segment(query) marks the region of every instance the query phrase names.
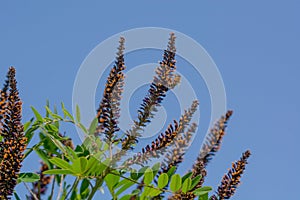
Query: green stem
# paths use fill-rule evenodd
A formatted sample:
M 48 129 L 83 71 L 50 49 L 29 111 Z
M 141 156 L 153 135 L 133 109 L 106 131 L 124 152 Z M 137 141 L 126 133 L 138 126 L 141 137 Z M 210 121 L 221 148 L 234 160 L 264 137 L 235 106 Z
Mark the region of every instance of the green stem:
M 95 186 L 93 187 L 91 192 L 87 200 L 92 200 L 93 197 L 97 191 L 100 186 L 102 185 L 104 178 L 100 178 L 102 179 L 97 179 L 96 182 Z
M 54 194 L 55 180 L 55 176 L 53 176 L 52 180 L 51 193 L 49 199 L 52 200 Z
M 77 177 L 74 182 L 71 188 L 67 194 L 65 198 L 66 200 L 68 196 L 76 187 L 77 189 L 78 184 L 80 180 L 78 177 Z

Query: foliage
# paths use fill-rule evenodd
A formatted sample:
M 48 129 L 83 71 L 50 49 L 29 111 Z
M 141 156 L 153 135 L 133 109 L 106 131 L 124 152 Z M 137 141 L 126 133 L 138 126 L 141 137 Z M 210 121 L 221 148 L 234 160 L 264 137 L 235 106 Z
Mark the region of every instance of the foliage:
M 108 76 L 103 95 L 96 115 L 89 127 L 85 127 L 81 121 L 80 107 L 76 107 L 75 117 L 70 113 L 62 102 L 60 113 L 56 108 L 51 109 L 49 103 L 45 106 L 46 113 L 45 117 L 32 106 L 34 118 L 23 125 L 21 123 L 21 104 L 16 87 L 15 70 L 12 66 L 7 74 L 7 79 L 1 92 L 0 101 L 0 199 L 10 199 L 17 184 L 24 183 L 29 192 L 26 199 L 84 199 L 91 200 L 98 191 L 103 191 L 105 186 L 110 193 L 112 199 L 128 200 L 161 199 L 165 198 L 172 199 L 209 199 L 209 194 L 214 189 L 203 185 L 207 173 L 206 166 L 220 148 L 228 121 L 232 114 L 232 110 L 228 112 L 218 120 L 207 136 L 193 167 L 184 175 L 176 173 L 177 166 L 182 162 L 186 151 L 197 128 L 197 124 L 192 122 L 192 118 L 197 109 L 199 103 L 196 99 L 179 119 L 170 124 L 165 132 L 160 134 L 156 139 L 133 156 L 128 157 L 127 153 L 132 152 L 142 132 L 155 116 L 157 109 L 162 103 L 167 93 L 180 82 L 180 76 L 176 74 L 175 47 L 175 37 L 172 32 L 167 47 L 146 96 L 140 106 L 137 119 L 133 121 L 132 127 L 127 132 L 122 132 L 118 126 L 118 122 L 120 114 L 120 103 L 125 79 L 124 44 L 125 39 L 121 38 L 115 63 Z M 244 171 L 251 151 L 246 151 L 240 160 L 236 162 L 222 180 L 215 194 L 211 195 L 210 199 L 228 199 L 233 195 Z M 33 151 L 42 159 L 39 173 L 27 172 L 20 173 L 21 162 L 29 156 Z M 62 134 L 62 126 L 68 123 L 74 125 L 86 135 L 82 144 L 74 145 L 72 139 Z M 163 162 L 152 165 L 150 161 L 155 160 L 164 156 Z M 32 144 L 32 139 L 36 134 L 39 138 L 38 142 Z M 19 195 L 14 192 L 15 199 L 20 199 Z M 28 144 L 32 145 L 24 151 Z M 28 183 L 32 184 L 30 189 Z

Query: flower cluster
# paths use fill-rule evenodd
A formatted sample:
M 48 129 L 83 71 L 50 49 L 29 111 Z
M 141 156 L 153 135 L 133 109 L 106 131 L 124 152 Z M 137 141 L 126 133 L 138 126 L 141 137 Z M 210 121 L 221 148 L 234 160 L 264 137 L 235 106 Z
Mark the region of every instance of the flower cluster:
M 195 123 L 190 124 L 191 121 L 194 114 L 197 110 L 199 103 L 196 99 L 192 104 L 190 108 L 184 112 L 179 121 L 179 125 L 180 129 L 179 130 L 178 137 L 174 139 L 173 143 L 171 147 L 166 154 L 165 157 L 164 161 L 162 163 L 162 169 L 159 173 L 167 172 L 168 170 L 174 166 L 176 167 L 183 161 L 183 157 L 185 153 L 187 148 L 190 144 L 193 134 L 196 132 L 197 126 Z
M 27 140 L 23 132 L 23 126 L 21 122 L 21 117 L 22 105 L 16 85 L 17 85 L 15 78 L 15 69 L 11 66 L 7 75 L 7 79 L 1 92 L 0 107 L 0 136 L 2 137 L 2 141 L 0 141 L 0 199 L 10 199 L 10 197 L 13 193 L 14 188 L 17 184 L 17 180 L 23 158 L 23 152 L 25 151 L 26 147 Z
M 126 132 L 126 136 L 122 143 L 122 150 L 125 151 L 131 149 L 133 145 L 137 143 L 137 139 L 140 135 L 142 130 L 150 122 L 158 108 L 161 104 L 168 91 L 177 85 L 180 81 L 180 76 L 174 74 L 176 70 L 176 65 L 175 54 L 176 50 L 175 45 L 175 37 L 174 33 L 171 33 L 167 49 L 164 51 L 163 60 L 160 62 L 160 66 L 156 70 L 156 75 L 153 80 L 148 91 L 148 93 L 144 99 L 138 111 L 138 119 L 134 121 L 132 128 Z
M 175 119 L 174 122 L 174 127 L 171 123 L 165 132 L 166 133 L 162 133 L 153 141 L 152 141 L 151 145 L 147 145 L 146 147 L 142 148 L 142 151 L 138 153 L 134 156 L 126 161 L 123 165 L 127 167 L 133 164 L 138 164 L 143 166 L 144 163 L 147 163 L 150 158 L 158 158 L 164 151 L 165 153 L 165 148 L 169 146 L 174 140 L 174 138 L 176 138 L 178 134 L 178 127 L 179 129 L 178 123 Z
M 224 175 L 222 179 L 221 184 L 218 188 L 217 195 L 219 196 L 219 200 L 229 199 L 230 197 L 234 195 L 235 192 L 237 187 L 240 183 L 241 176 L 243 173 L 245 169 L 246 163 L 247 165 L 247 160 L 250 156 L 251 154 L 249 150 L 245 151 L 247 152 L 244 152 L 241 158 L 241 159 L 234 163 L 232 163 L 232 167 L 233 168 L 229 169 L 228 173 Z
M 201 175 L 202 176 L 201 181 L 197 184 L 196 188 L 200 188 L 202 185 L 204 181 L 204 179 L 207 174 L 206 169 L 205 169 L 208 163 L 212 158 L 219 150 L 220 149 L 222 140 L 225 134 L 225 130 L 227 126 L 228 121 L 232 115 L 233 112 L 230 110 L 231 111 L 227 111 L 226 115 L 221 117 L 214 125 L 206 137 L 206 139 L 194 164 L 192 170 L 193 174 L 192 176 L 193 178 L 199 175 Z
M 119 45 L 116 59 L 115 64 L 111 70 L 106 83 L 102 100 L 97 111 L 97 116 L 99 124 L 97 131 L 99 133 L 104 133 L 109 142 L 112 142 L 115 132 L 119 131 L 118 124 L 119 112 L 119 108 L 121 96 L 123 90 L 124 80 L 125 77 L 123 71 L 125 70 L 124 57 L 124 47 L 125 39 L 121 36 L 119 43 Z

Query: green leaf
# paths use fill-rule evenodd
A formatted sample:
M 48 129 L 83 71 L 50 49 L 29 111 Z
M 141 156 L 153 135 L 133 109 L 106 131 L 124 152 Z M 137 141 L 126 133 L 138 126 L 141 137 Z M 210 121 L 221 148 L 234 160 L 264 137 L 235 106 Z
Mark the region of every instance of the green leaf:
M 79 122 L 78 124 L 79 126 L 85 134 L 88 134 L 88 130 L 86 128 L 83 124 Z
M 47 107 L 48 108 L 50 108 L 50 101 L 47 99 L 46 102 L 46 117 L 49 117 L 49 112 L 50 111 L 51 113 L 50 109 L 49 110 L 49 111 L 48 111 Z
M 87 162 L 87 159 L 85 157 L 82 157 L 75 159 L 72 165 L 72 168 L 74 172 L 79 174 L 83 174 L 86 168 L 88 160 Z
M 55 165 L 61 168 L 61 169 L 65 169 L 72 170 L 72 166 L 67 162 L 64 160 L 60 158 L 54 157 L 56 158 L 53 158 L 49 159 L 50 162 Z
M 199 200 L 208 200 L 208 193 L 202 195 L 200 195 L 198 199 Z
M 148 196 L 153 197 L 154 197 L 162 193 L 162 191 L 155 188 L 150 188 L 149 193 L 148 191 Z
M 42 122 L 43 122 L 43 118 L 39 112 L 32 106 L 31 107 L 31 108 L 37 120 L 37 121 Z
M 89 188 L 86 189 L 86 190 L 80 193 L 80 195 L 79 199 L 87 199 L 90 193 L 91 192 Z M 99 188 L 99 190 L 100 190 L 100 189 Z
M 200 181 L 202 177 L 202 175 L 199 175 L 194 178 L 192 180 L 191 188 L 189 189 L 193 189 Z
M 77 188 L 74 188 L 74 191 L 73 189 L 71 195 L 70 199 L 73 200 L 79 200 L 77 197 Z
M 94 134 L 98 125 L 98 118 L 94 118 L 91 124 L 90 123 L 89 132 L 90 135 Z
M 131 179 L 136 180 L 138 180 L 139 177 L 137 171 L 138 170 L 132 169 L 130 173 L 130 175 Z
M 148 168 L 147 166 L 140 168 L 138 172 L 138 174 L 142 174 L 140 175 L 142 176 Z
M 27 144 L 30 143 L 30 142 L 33 137 L 35 129 L 36 130 L 40 127 L 36 126 L 33 126 L 35 125 L 29 126 L 31 125 L 30 121 L 31 123 L 34 119 L 33 117 L 27 124 L 28 128 L 27 126 L 25 130 L 24 128 L 25 136 L 27 139 Z
M 186 174 L 182 177 L 182 182 L 184 182 L 187 178 L 191 178 L 192 174 L 192 172 L 190 172 Z
M 80 109 L 78 105 L 76 105 L 76 121 L 79 122 L 81 121 Z
M 21 200 L 17 193 L 15 192 L 14 191 L 14 196 L 16 200 Z
M 23 125 L 24 132 L 26 132 L 30 126 L 32 122 L 31 120 L 27 122 Z
M 107 185 L 110 190 L 113 190 L 115 186 L 116 186 L 120 179 L 120 176 L 119 176 L 112 174 L 108 174 L 105 178 L 106 185 Z
M 50 169 L 52 170 L 47 170 L 43 172 L 43 174 L 47 174 L 62 175 L 69 175 L 67 174 L 71 175 L 75 175 L 74 174 L 71 170 L 63 169 Z
M 63 111 L 63 115 L 64 119 L 65 119 L 67 115 L 66 114 L 64 111 L 65 110 L 65 106 L 63 102 L 61 102 L 61 107 Z
M 131 195 L 138 195 L 141 191 L 138 189 L 136 189 L 132 191 Z
M 161 164 L 159 163 L 157 163 L 153 165 L 152 167 L 153 173 L 154 178 L 160 169 L 161 167 Z
M 41 158 L 43 162 L 47 164 L 49 167 L 50 165 L 49 160 L 46 153 L 42 150 L 40 149 L 35 149 L 36 154 Z
M 120 198 L 120 200 L 130 200 L 131 196 L 132 197 L 131 193 L 130 195 L 126 195 Z
M 177 192 L 181 187 L 181 185 L 182 181 L 180 175 L 178 174 L 176 174 L 172 176 L 170 183 L 170 188 L 173 192 Z
M 48 130 L 48 132 L 53 133 L 51 132 L 58 133 L 59 129 L 54 125 L 52 124 L 49 124 L 45 125 L 46 130 Z
M 191 178 L 185 178 L 187 179 L 183 182 L 182 187 L 182 192 L 185 194 L 189 191 L 191 186 L 192 180 Z
M 168 183 L 169 179 L 168 175 L 165 173 L 163 173 L 159 176 L 158 181 L 158 188 L 162 188 L 161 189 L 165 187 Z
M 52 112 L 49 107 L 49 105 L 47 105 L 45 106 L 46 112 L 46 117 L 49 117 L 52 113 Z
M 63 103 L 62 104 L 62 110 L 64 114 L 64 117 L 68 116 L 70 120 L 74 122 L 74 118 L 71 113 L 67 110 L 66 109 Z
M 78 158 L 78 156 L 74 150 L 68 146 L 66 146 L 66 150 L 67 154 L 65 155 L 71 162 L 75 162 L 73 161 Z
M 146 169 L 144 176 L 144 184 L 148 185 L 153 181 L 154 177 L 153 172 L 151 168 L 147 168 L 149 169 Z
M 85 170 L 84 175 L 89 176 L 96 176 L 101 174 L 108 166 L 108 164 L 104 162 L 100 162 L 99 160 L 94 157 L 91 157 L 88 161 L 86 168 L 86 172 Z
M 65 154 L 68 155 L 67 153 L 66 146 L 63 145 L 59 140 L 55 138 L 51 135 L 48 133 L 44 131 L 43 133 L 46 135 L 47 135 L 48 139 L 49 137 L 50 139 L 55 146 Z
M 176 171 L 176 167 L 174 166 L 170 168 L 167 173 L 170 179 L 171 175 L 172 177 L 175 172 Z
M 60 115 L 52 113 L 51 115 L 54 119 L 63 120 L 63 119 Z
M 124 185 L 132 181 L 125 179 L 121 180 L 115 187 L 115 188 L 119 188 Z
M 20 173 L 18 178 L 17 181 L 18 183 L 25 182 L 35 182 L 39 180 L 40 180 L 40 175 L 35 173 Z
M 83 179 L 83 180 L 80 187 L 80 192 L 81 194 L 85 192 L 86 190 L 87 188 L 88 190 L 89 184 L 89 180 L 85 179 Z
M 195 195 L 199 196 L 207 194 L 211 191 L 212 191 L 212 188 L 208 186 L 203 186 L 203 187 L 196 189 L 194 192 Z
M 129 188 L 133 185 L 136 184 L 130 181 L 129 181 L 127 182 L 117 191 L 116 196 L 118 196 L 123 192 Z
M 143 200 L 149 200 L 150 199 L 149 196 L 150 188 L 149 187 L 145 187 L 145 188 L 141 195 L 140 194 L 140 199 Z
M 92 157 L 94 156 L 90 157 L 87 163 L 86 169 L 84 173 L 84 174 L 88 176 L 92 171 L 93 167 L 100 161 L 98 160 L 94 157 Z
M 102 174 L 102 172 L 108 168 L 109 165 L 110 167 L 110 160 L 108 159 L 106 160 L 102 161 L 104 162 L 97 163 L 99 164 L 95 166 L 97 166 L 96 172 L 96 176 L 98 176 Z

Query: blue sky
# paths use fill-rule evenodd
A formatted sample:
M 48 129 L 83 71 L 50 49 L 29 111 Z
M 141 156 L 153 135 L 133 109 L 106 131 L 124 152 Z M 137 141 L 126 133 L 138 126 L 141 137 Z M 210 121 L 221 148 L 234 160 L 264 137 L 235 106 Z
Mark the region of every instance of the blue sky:
M 154 0 L 150 2 L 132 1 L 109 1 L 105 2 L 95 1 L 58 1 L 44 2 L 38 1 L 0 2 L 0 72 L 2 81 L 9 66 L 14 65 L 17 69 L 17 75 L 21 96 L 24 103 L 23 114 L 24 122 L 33 116 L 29 108 L 31 104 L 41 110 L 47 99 L 58 105 L 62 100 L 70 110 L 72 103 L 72 90 L 77 71 L 85 58 L 93 48 L 112 35 L 133 28 L 153 26 L 177 30 L 193 38 L 205 48 L 217 65 L 222 76 L 226 88 L 228 108 L 233 109 L 235 113 L 230 123 L 222 148 L 209 167 L 209 176 L 207 184 L 215 187 L 232 162 L 240 157 L 241 152 L 251 148 L 252 155 L 241 185 L 233 199 L 251 200 L 256 199 L 296 199 L 300 176 L 299 172 L 300 166 L 298 143 L 300 138 L 299 133 L 300 95 L 298 90 L 300 70 L 299 53 L 300 40 L 299 11 L 300 4 L 297 0 L 277 1 L 239 1 L 235 0 L 202 2 L 198 1 L 179 2 Z M 190 165 L 193 161 L 192 157 L 200 147 L 194 144 L 186 160 Z M 27 160 L 23 170 L 37 170 L 37 165 Z M 160 53 L 152 52 L 151 62 L 158 62 Z M 129 59 L 137 59 L 138 63 L 143 63 L 142 56 L 129 55 Z M 209 106 L 206 95 L 199 101 Z M 207 110 L 203 107 L 204 117 Z

